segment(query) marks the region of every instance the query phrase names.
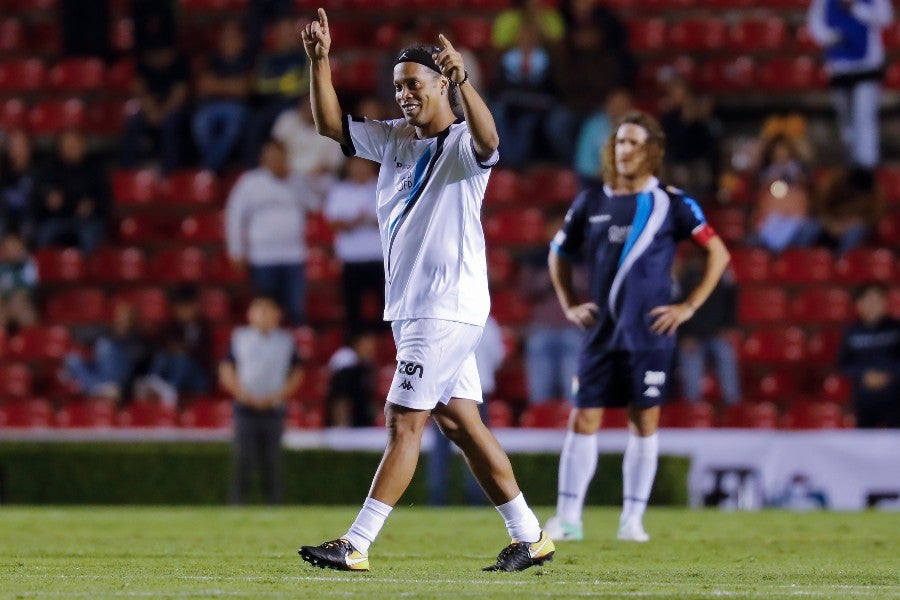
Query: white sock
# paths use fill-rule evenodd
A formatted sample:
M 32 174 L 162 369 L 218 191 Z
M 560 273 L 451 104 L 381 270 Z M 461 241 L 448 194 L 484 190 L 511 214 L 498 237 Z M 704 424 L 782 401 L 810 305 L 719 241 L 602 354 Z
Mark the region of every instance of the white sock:
M 495 507 L 504 519 L 510 538 L 515 541 L 537 542 L 541 535 L 541 528 L 537 518 L 524 499 L 524 495 L 520 491 L 520 494 L 508 502 Z
M 362 508 L 347 534 L 342 537 L 349 540 L 355 549 L 365 554 L 379 533 L 391 511 L 392 507 L 370 497 L 365 500 Z
M 582 513 L 587 490 L 596 470 L 598 459 L 598 454 L 596 434 L 579 434 L 569 430 L 566 436 L 560 459 L 558 487 L 557 514 L 563 521 L 574 524 L 580 524 L 582 520 Z
M 640 519 L 644 514 L 656 473 L 658 458 L 658 433 L 645 437 L 641 437 L 631 433 L 629 436 L 623 460 L 623 509 L 621 517 L 623 521 L 633 517 Z

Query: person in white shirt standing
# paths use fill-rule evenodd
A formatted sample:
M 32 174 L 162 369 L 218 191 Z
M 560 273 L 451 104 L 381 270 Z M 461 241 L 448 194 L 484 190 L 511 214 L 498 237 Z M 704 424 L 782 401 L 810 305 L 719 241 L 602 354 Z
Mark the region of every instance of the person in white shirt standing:
M 304 323 L 306 284 L 305 264 L 307 259 L 305 236 L 307 214 L 318 209 L 319 202 L 306 179 L 298 174 L 290 174 L 285 149 L 280 141 L 270 140 L 263 145 L 259 168 L 248 171 L 238 180 L 228 198 L 225 217 L 227 249 L 230 259 L 241 267 L 248 267 L 253 293 L 274 298 L 284 312 L 288 324 L 295 326 Z
M 342 277 L 343 299 L 346 312 L 346 327 L 345 336 L 348 340 L 363 329 L 374 329 L 381 324 L 380 319 L 375 322 L 364 316 L 364 297 L 372 294 L 381 306 L 384 302 L 384 270 L 376 206 L 378 169 L 374 162 L 357 157 L 350 157 L 344 166 L 342 179 L 332 186 L 325 201 L 324 214 L 332 229 L 337 232 L 334 247 L 336 256 L 342 261 Z
M 436 420 L 443 433 L 460 447 L 473 474 L 504 519 L 512 541 L 486 570 L 518 571 L 550 561 L 555 550 L 520 491 L 507 456 L 479 416 L 477 405 L 483 398 L 474 354 L 490 309 L 484 238 L 479 215 L 491 167 L 499 160 L 497 127 L 486 105 L 468 80 L 461 55 L 440 35 L 442 47 L 416 46 L 401 51 L 394 64 L 395 96 L 405 118 L 391 121 L 372 121 L 358 117 L 343 117 L 332 81 L 328 55 L 332 42 L 324 9 L 318 9 L 318 19 L 303 28 L 302 37 L 310 61 L 313 116 L 320 134 L 340 142 L 345 153 L 379 162 L 378 214 L 387 283 L 384 319 L 391 322 L 397 349 L 398 365 L 385 406 L 389 442 L 362 509 L 346 535 L 318 546 L 304 546 L 298 551 L 303 559 L 318 567 L 362 572 L 369 570 L 368 549 L 411 480 L 419 457 L 423 431 L 430 416 Z M 458 118 L 451 105 L 457 99 L 465 119 Z

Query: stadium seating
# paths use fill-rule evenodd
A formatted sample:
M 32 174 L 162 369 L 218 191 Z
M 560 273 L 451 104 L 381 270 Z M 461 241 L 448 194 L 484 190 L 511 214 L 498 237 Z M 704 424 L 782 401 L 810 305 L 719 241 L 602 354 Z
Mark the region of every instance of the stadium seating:
M 572 406 L 566 402 L 558 401 L 553 401 L 544 404 L 529 406 L 522 414 L 520 420 L 520 426 L 527 428 L 550 429 L 565 429 L 568 425 L 569 416 Z
M 514 202 L 521 200 L 521 193 L 519 185 L 519 175 L 514 171 L 507 169 L 498 168 L 493 170 L 487 186 L 484 202 L 487 204 L 500 204 Z
M 106 78 L 105 66 L 99 58 L 90 58 L 74 57 L 62 60 L 52 67 L 48 73 L 48 81 L 54 90 L 67 93 L 82 93 L 97 90 L 104 85 Z
M 788 313 L 788 296 L 783 289 L 775 287 L 759 287 L 748 289 L 742 289 L 739 294 L 738 309 L 738 317 L 740 322 L 746 324 L 758 324 L 785 320 Z
M 683 20 L 674 24 L 669 28 L 667 38 L 667 49 L 682 52 L 692 52 L 718 49 L 724 47 L 727 37 L 727 25 L 725 21 L 716 17 L 697 17 Z
M 838 327 L 827 327 L 811 333 L 808 339 L 806 356 L 807 360 L 815 364 L 828 365 L 835 365 L 837 362 L 838 352 L 843 334 L 842 328 Z
M 11 18 L 0 21 L 0 52 L 7 53 L 14 53 L 22 49 L 24 42 L 24 29 L 22 23 L 19 19 Z
M 125 302 L 137 307 L 140 319 L 149 325 L 162 323 L 169 315 L 169 308 L 166 293 L 160 287 L 142 287 L 119 290 L 114 296 L 112 302 Z
M 121 427 L 151 428 L 160 427 L 173 427 L 176 422 L 176 412 L 174 407 L 165 405 L 155 402 L 139 402 L 135 401 L 120 410 L 116 416 L 116 424 Z
M 160 183 L 160 198 L 169 203 L 191 205 L 211 205 L 219 202 L 221 196 L 219 182 L 215 175 L 207 171 L 183 170 L 171 174 Z
M 178 418 L 178 423 L 182 428 L 219 429 L 230 428 L 232 424 L 233 413 L 232 402 L 221 398 L 203 398 L 196 400 L 186 408 L 182 410 Z
M 777 257 L 772 266 L 772 273 L 778 281 L 786 283 L 814 283 L 831 281 L 833 277 L 833 260 L 832 253 L 822 248 L 793 248 L 787 250 Z
M 533 208 L 524 210 L 512 210 L 501 213 L 496 213 L 484 220 L 484 232 L 489 243 L 517 245 L 535 245 L 543 242 L 543 216 L 539 210 Z
M 46 303 L 45 313 L 48 320 L 54 323 L 66 325 L 91 324 L 100 324 L 108 321 L 110 317 L 110 311 L 105 292 L 98 288 L 87 287 L 83 288 L 73 288 L 60 291 L 54 294 Z
M 492 399 L 487 402 L 487 422 L 491 428 L 506 428 L 515 426 L 515 421 L 513 411 L 508 403 L 499 399 Z
M 751 397 L 777 402 L 794 396 L 800 388 L 799 374 L 797 370 L 779 369 L 768 372 L 764 375 L 753 378 L 753 386 L 748 390 L 751 394 Z
M 225 238 L 224 213 L 220 211 L 208 211 L 195 214 L 184 218 L 181 223 L 180 229 L 182 238 L 186 241 L 193 243 L 219 243 L 223 242 Z
M 738 284 L 743 285 L 747 284 L 764 282 L 768 281 L 770 277 L 771 261 L 771 255 L 765 250 L 757 248 L 737 248 L 731 251 L 731 267 L 734 271 Z
M 811 324 L 846 323 L 851 321 L 853 317 L 853 309 L 852 302 L 849 292 L 845 289 L 840 287 L 809 288 L 800 292 L 794 297 L 791 307 L 791 315 L 793 322 L 801 324 L 809 323 Z
M 707 428 L 713 426 L 713 413 L 712 406 L 705 402 L 700 401 L 696 402 L 675 402 L 666 404 L 661 408 L 660 423 L 660 427 L 675 428 Z
M 665 20 L 658 18 L 647 18 L 645 19 L 632 19 L 627 22 L 630 46 L 635 52 L 642 53 L 655 52 L 664 49 L 667 41 L 666 37 L 667 27 Z
M 147 169 L 140 170 L 117 170 L 112 173 L 112 188 L 113 196 L 117 205 L 146 204 L 156 199 L 160 194 L 159 190 L 160 182 L 158 177 L 154 171 Z
M 95 399 L 80 399 L 67 402 L 56 414 L 55 422 L 58 427 L 69 428 L 109 428 L 114 426 L 116 414 L 115 404 L 109 400 Z
M 29 361 L 37 361 L 51 359 L 60 360 L 72 346 L 70 333 L 66 327 L 59 325 L 50 325 L 45 327 L 41 326 L 35 326 L 23 328 L 6 341 L 6 356 L 14 360 Z
M 144 251 L 135 247 L 109 247 L 97 251 L 91 258 L 89 262 L 91 279 L 96 282 L 105 283 L 128 282 L 140 282 L 145 280 L 148 275 L 147 260 Z
M 78 282 L 85 276 L 85 259 L 79 250 L 72 248 L 59 249 L 55 248 L 45 248 L 36 252 L 34 256 L 38 268 L 39 280 L 43 283 L 47 284 L 68 282 L 73 283 Z
M 796 403 L 789 408 L 782 418 L 781 427 L 788 429 L 834 429 L 847 427 L 848 423 L 843 414 L 841 406 L 833 402 L 822 402 L 805 401 Z
M 173 239 L 183 224 L 174 217 L 160 214 L 135 214 L 123 218 L 119 221 L 118 238 L 122 243 L 143 245 L 169 241 Z
M 2 102 L 0 106 L 0 126 L 10 130 L 15 129 L 25 128 L 27 123 L 28 106 L 19 98 L 12 98 Z
M 726 408 L 721 424 L 722 427 L 737 428 L 762 429 L 773 429 L 777 427 L 778 421 L 778 409 L 772 402 L 742 402 Z
M 189 283 L 200 283 L 207 275 L 207 259 L 205 253 L 200 248 L 189 246 L 178 248 L 170 248 L 159 251 L 152 258 L 150 271 L 155 281 L 165 284 Z
M 0 399 L 13 397 L 20 398 L 30 396 L 32 392 L 32 381 L 33 379 L 31 370 L 26 363 L 9 362 L 0 364 Z
M 754 363 L 793 363 L 801 361 L 805 355 L 806 338 L 802 329 L 798 327 L 774 327 L 755 331 L 749 334 L 742 345 L 740 357 L 744 361 Z
M 228 294 L 223 290 L 219 288 L 211 288 L 207 287 L 202 290 L 200 296 L 200 304 L 203 317 L 213 322 L 228 322 L 231 318 L 231 303 Z
M 79 99 L 71 98 L 66 100 L 51 100 L 43 101 L 31 108 L 28 114 L 28 130 L 37 135 L 55 135 L 66 129 L 82 129 L 87 122 L 85 104 Z
M 891 282 L 895 280 L 895 258 L 891 250 L 883 248 L 874 249 L 870 248 L 858 248 L 847 253 L 838 260 L 835 266 L 835 272 L 839 282 L 850 284 L 861 284 L 873 281 L 882 282 Z
M 8 400 L 0 404 L 0 428 L 47 428 L 53 425 L 53 409 L 49 402 L 43 399 L 35 398 Z
M 47 76 L 45 64 L 39 59 L 34 58 L 12 59 L 0 63 L 0 93 L 12 93 L 35 92 L 44 88 Z
M 775 51 L 784 47 L 788 39 L 788 32 L 787 25 L 782 17 L 775 16 L 744 19 L 731 26 L 728 32 L 728 47 L 735 52 L 750 52 Z

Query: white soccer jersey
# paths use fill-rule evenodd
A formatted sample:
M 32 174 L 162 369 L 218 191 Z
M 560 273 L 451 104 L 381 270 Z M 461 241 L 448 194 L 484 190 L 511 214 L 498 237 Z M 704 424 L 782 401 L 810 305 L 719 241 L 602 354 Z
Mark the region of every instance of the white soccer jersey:
M 486 164 L 478 161 L 467 125 L 459 120 L 433 139 L 418 139 L 414 128 L 404 120 L 376 121 L 346 116 L 344 120 L 345 153 L 381 163 L 377 188 L 377 210 L 385 268 L 386 290 L 384 318 L 389 321 L 409 319 L 434 318 L 484 326 L 490 309 L 484 236 L 480 218 L 481 207 L 491 168 L 500 157 L 496 152 Z

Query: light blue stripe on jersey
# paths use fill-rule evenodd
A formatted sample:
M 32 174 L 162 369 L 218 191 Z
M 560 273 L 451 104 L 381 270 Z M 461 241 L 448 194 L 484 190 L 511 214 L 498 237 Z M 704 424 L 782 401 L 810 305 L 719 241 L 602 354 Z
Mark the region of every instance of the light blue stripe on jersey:
M 697 220 L 702 224 L 704 224 L 707 222 L 704 214 L 701 208 L 695 199 L 685 196 L 682 199 L 688 206 Z
M 635 216 L 633 220 L 631 229 L 621 252 L 618 263 L 620 268 L 633 248 L 638 238 L 645 228 L 649 219 L 653 206 L 653 198 L 651 193 L 647 192 L 643 192 L 638 194 L 636 199 L 637 205 Z
M 417 161 L 414 170 L 413 185 L 403 207 L 408 205 L 413 198 L 417 196 L 420 189 L 424 183 L 426 170 L 432 154 L 431 146 L 429 145 L 427 149 Z M 389 226 L 389 235 L 393 235 L 394 229 L 406 212 L 405 207 Z

